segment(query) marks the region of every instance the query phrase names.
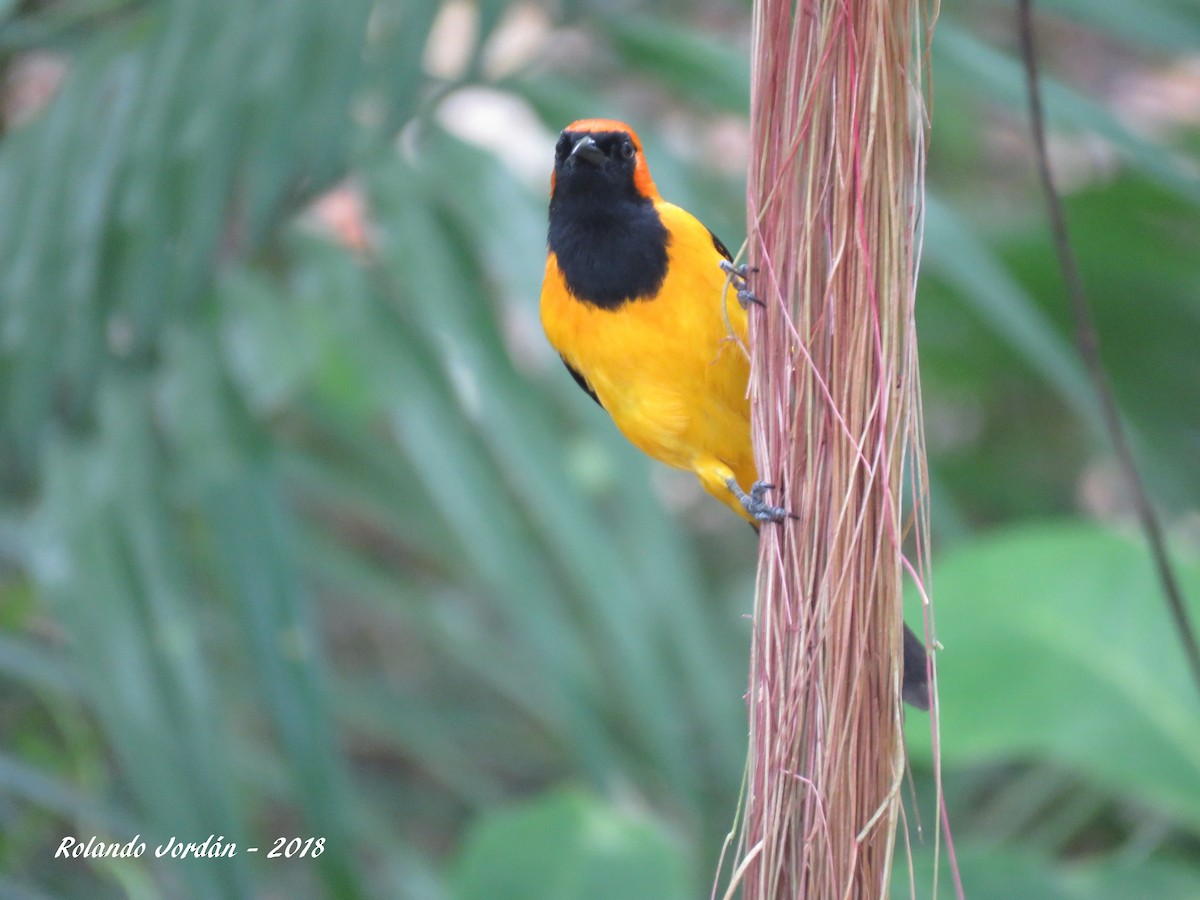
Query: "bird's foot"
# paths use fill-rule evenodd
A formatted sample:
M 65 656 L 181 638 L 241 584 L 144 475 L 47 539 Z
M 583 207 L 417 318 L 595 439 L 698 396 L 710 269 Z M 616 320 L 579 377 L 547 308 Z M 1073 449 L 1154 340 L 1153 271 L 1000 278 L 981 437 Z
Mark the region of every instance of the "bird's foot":
M 749 493 L 744 492 L 733 477 L 725 481 L 729 489 L 738 499 L 748 514 L 757 522 L 781 522 L 788 518 L 798 518 L 783 507 L 771 505 L 764 499 L 767 491 L 773 489 L 774 485 L 759 481 L 754 482 Z
M 728 274 L 736 278 L 744 280 L 750 275 L 758 271 L 757 267 L 752 268 L 747 264 L 736 265 L 729 261 L 722 259 L 719 264 L 720 268 Z
M 736 266 L 727 260 L 723 260 L 719 263 L 721 268 L 729 277 L 730 283 L 735 289 L 739 303 L 745 310 L 752 303 L 761 307 L 766 305 L 749 288 L 747 279 L 751 273 L 758 272 L 757 268 L 752 268 L 745 264 Z

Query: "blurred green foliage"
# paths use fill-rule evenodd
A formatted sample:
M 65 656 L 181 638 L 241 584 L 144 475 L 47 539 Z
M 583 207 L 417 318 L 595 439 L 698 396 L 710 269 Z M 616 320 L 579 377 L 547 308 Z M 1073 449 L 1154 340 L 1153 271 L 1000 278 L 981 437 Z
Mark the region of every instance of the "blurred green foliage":
M 614 114 L 638 124 L 664 194 L 694 210 L 734 247 L 744 226 L 738 137 L 748 94 L 748 7 L 714 0 L 699 6 L 272 0 L 12 0 L 0 3 L 0 63 L 6 83 L 0 177 L 0 894 L 24 897 L 501 897 L 687 896 L 706 891 L 736 810 L 744 750 L 744 683 L 754 558 L 753 537 L 689 483 L 642 460 L 560 370 L 537 326 L 547 171 L 555 131 L 579 115 Z M 969 897 L 1191 897 L 1200 895 L 1200 715 L 1145 559 L 1129 521 L 1072 341 L 1030 167 L 1008 4 L 977 0 L 944 13 L 933 48 L 934 115 L 920 320 L 933 493 L 946 796 Z M 1042 22 L 1051 120 L 1075 238 L 1119 399 L 1170 525 L 1192 602 L 1200 595 L 1196 525 L 1200 499 L 1200 186 L 1196 105 L 1200 11 L 1184 0 L 1054 2 Z M 926 720 L 912 713 L 914 881 L 930 896 L 934 794 Z M 62 836 L 125 841 L 137 833 L 151 848 L 140 860 L 54 860 Z M 215 834 L 239 844 L 233 860 L 155 860 L 154 845 Z M 276 837 L 325 837 L 317 858 L 265 858 Z M 54 95 L 18 116 L 25 92 Z M 910 891 L 902 854 L 895 895 Z

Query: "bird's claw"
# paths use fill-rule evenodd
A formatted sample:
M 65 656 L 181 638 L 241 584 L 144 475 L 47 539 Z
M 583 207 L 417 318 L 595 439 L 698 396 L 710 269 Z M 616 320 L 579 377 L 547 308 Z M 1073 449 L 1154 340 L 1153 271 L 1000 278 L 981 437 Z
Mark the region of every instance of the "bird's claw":
M 726 483 L 732 493 L 737 497 L 748 514 L 757 522 L 781 522 L 788 518 L 798 518 L 783 507 L 772 505 L 765 500 L 766 491 L 774 489 L 774 485 L 760 481 L 754 482 L 749 493 L 742 490 L 735 479 L 729 478 Z
M 758 271 L 757 267 L 753 268 L 747 264 L 735 265 L 727 260 L 721 260 L 720 267 L 729 277 L 731 283 L 735 289 L 737 298 L 743 309 L 747 309 L 751 303 L 765 308 L 764 302 L 750 290 L 747 279 L 750 274 Z
M 743 309 L 748 309 L 749 305 L 752 303 L 760 307 L 765 307 L 765 303 L 752 292 L 748 289 L 742 289 L 737 291 L 737 298 Z
M 758 271 L 757 267 L 752 268 L 747 264 L 735 265 L 730 261 L 722 259 L 719 264 L 721 269 L 730 275 L 744 280 L 751 274 Z

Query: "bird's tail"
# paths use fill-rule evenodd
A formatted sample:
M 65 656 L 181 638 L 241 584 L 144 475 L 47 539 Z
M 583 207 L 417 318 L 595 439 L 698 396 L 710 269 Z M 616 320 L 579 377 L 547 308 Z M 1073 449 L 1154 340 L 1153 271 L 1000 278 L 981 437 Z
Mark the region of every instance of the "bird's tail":
M 928 711 L 930 707 L 930 695 L 927 654 L 924 644 L 909 627 L 905 624 L 903 640 L 903 668 L 902 696 L 905 702 L 920 710 Z

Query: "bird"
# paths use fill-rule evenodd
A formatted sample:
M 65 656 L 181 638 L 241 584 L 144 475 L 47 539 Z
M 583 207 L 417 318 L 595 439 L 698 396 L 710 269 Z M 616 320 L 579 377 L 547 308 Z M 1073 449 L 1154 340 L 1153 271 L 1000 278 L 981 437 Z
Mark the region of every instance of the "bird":
M 747 269 L 733 266 L 731 254 L 717 236 L 688 211 L 663 199 L 651 176 L 640 139 L 629 125 L 613 119 L 591 118 L 574 121 L 562 131 L 556 145 L 550 188 L 546 258 L 539 313 L 545 334 L 579 387 L 607 412 L 623 435 L 650 458 L 693 473 L 705 490 L 755 527 L 787 519 L 789 511 L 766 500 L 773 487 L 758 478 L 752 449 L 749 405 L 748 308 L 758 302 L 746 285 Z M 905 627 L 903 697 L 920 710 L 930 707 L 924 644 Z

